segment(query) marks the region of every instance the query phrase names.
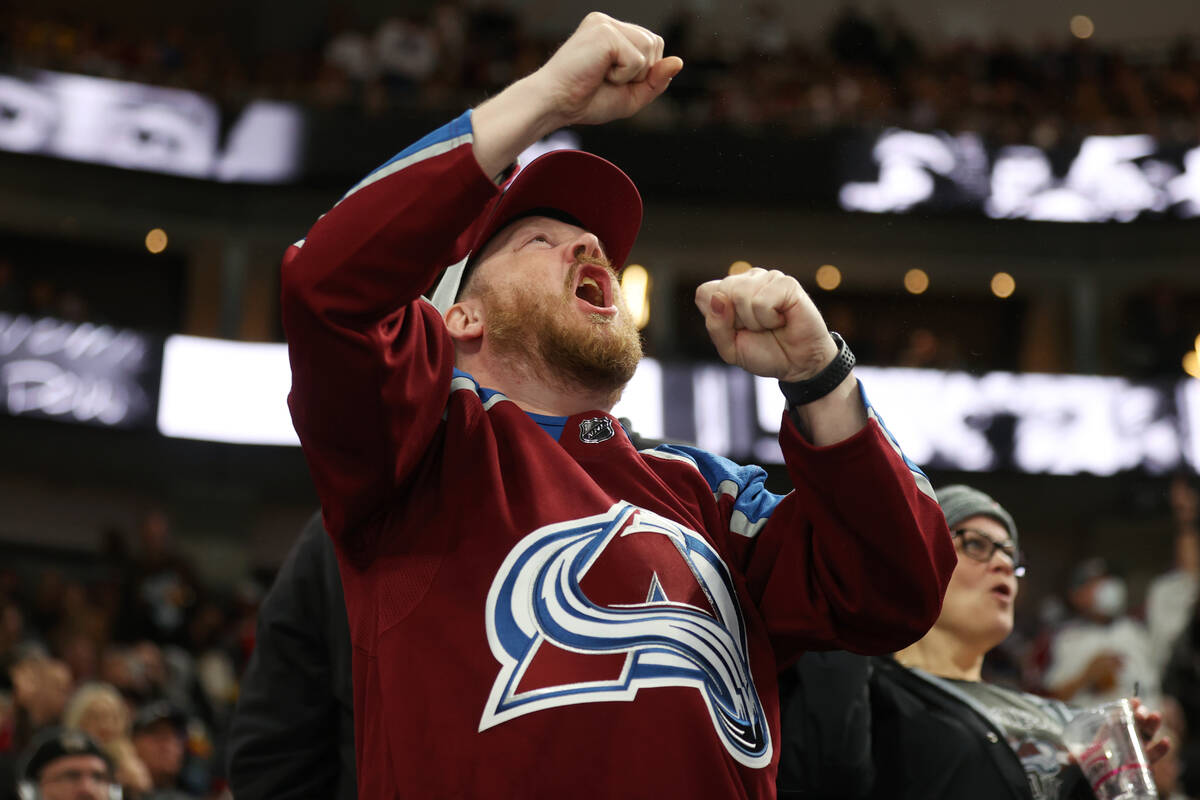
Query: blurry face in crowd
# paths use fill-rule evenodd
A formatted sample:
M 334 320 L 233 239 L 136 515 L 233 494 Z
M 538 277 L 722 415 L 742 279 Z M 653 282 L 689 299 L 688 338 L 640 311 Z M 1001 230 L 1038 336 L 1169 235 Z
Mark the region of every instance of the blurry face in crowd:
M 79 728 L 101 744 L 106 744 L 124 736 L 127 732 L 128 716 L 126 707 L 120 698 L 109 694 L 101 694 L 92 699 L 82 713 L 79 720 Z
M 947 589 L 940 617 L 935 624 L 935 628 L 985 652 L 1001 642 L 1012 631 L 1014 606 L 1018 588 L 1012 559 L 1001 550 L 996 550 L 987 562 L 980 562 L 963 553 L 963 537 L 955 536 L 958 562 Z M 1010 539 L 1004 525 L 989 517 L 976 515 L 954 526 L 954 530 L 968 530 L 997 542 L 1008 544 Z
M 1121 615 L 1125 611 L 1126 599 L 1126 588 L 1123 579 L 1110 575 L 1101 575 L 1092 578 L 1071 591 L 1069 598 L 1076 609 L 1084 616 L 1096 621 L 1106 623 Z
M 106 764 L 102 759 L 94 755 L 74 755 L 62 757 L 53 761 L 42 769 L 38 784 L 41 800 L 107 800 L 110 786 L 110 775 Z
M 148 770 L 155 785 L 159 787 L 169 786 L 173 784 L 182 767 L 184 752 L 184 742 L 183 735 L 170 720 L 161 720 L 141 730 L 134 735 L 134 743 L 136 751 Z
M 26 709 L 35 725 L 44 725 L 58 719 L 62 714 L 73 688 L 72 676 L 66 664 L 54 659 L 34 658 L 24 660 L 13 666 L 10 672 L 17 702 Z
M 507 226 L 486 245 L 463 295 L 478 297 L 484 308 L 485 337 L 498 355 L 520 360 L 541 371 L 546 380 L 616 397 L 632 375 L 642 355 L 640 339 L 622 293 L 616 273 L 610 267 L 597 238 L 580 227 L 546 217 L 526 217 Z

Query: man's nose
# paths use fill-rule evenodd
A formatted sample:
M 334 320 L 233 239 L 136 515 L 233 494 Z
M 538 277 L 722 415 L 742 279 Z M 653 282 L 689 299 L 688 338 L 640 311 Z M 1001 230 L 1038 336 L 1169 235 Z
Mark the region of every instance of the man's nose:
M 604 255 L 602 247 L 598 238 L 593 234 L 589 232 L 582 232 L 573 243 L 571 249 L 571 253 L 573 257 L 578 258 L 582 256 L 595 259 L 604 259 Z

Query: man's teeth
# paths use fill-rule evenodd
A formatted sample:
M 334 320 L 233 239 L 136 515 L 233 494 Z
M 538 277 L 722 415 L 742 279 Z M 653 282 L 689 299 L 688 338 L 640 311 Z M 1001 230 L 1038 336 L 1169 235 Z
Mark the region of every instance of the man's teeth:
M 594 306 L 601 307 L 604 303 L 604 293 L 597 281 L 589 277 L 582 277 L 576 292 L 577 295 Z

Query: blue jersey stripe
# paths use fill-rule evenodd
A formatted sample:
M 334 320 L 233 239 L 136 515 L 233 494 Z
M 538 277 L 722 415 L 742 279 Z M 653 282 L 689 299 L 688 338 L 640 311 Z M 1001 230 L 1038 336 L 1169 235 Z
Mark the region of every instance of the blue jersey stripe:
M 452 389 L 461 388 L 465 390 L 471 387 L 480 398 L 487 410 L 492 402 L 507 399 L 503 394 L 495 390 L 482 387 L 470 374 L 454 366 L 452 373 Z M 567 417 L 538 414 L 526 412 L 529 417 L 539 425 L 553 440 L 558 441 L 561 437 Z
M 743 535 L 754 536 L 785 496 L 772 493 L 765 488 L 766 472 L 760 467 L 752 465 L 742 466 L 728 459 L 698 448 L 680 445 L 661 445 L 652 451 L 685 458 L 696 467 L 718 500 L 723 493 L 735 498 L 731 514 L 731 529 Z
M 413 164 L 445 153 L 473 140 L 473 129 L 471 123 L 471 111 L 469 110 L 454 120 L 430 133 L 400 152 L 376 169 L 345 193 L 339 202 L 368 186 Z
M 931 483 L 921 468 L 906 455 L 882 418 L 868 400 L 865 389 L 860 379 L 858 385 L 861 397 L 867 410 L 868 418 L 875 419 L 883 432 L 885 438 L 896 453 L 900 455 L 909 470 L 919 490 L 936 501 L 936 497 Z

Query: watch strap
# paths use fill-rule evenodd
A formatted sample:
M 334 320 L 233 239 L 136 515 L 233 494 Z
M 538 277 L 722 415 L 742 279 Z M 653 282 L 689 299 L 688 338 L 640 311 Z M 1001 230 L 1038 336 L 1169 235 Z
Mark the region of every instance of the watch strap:
M 804 405 L 825 397 L 844 381 L 856 364 L 856 359 L 843 338 L 837 332 L 829 332 L 839 348 L 835 358 L 816 375 L 806 380 L 793 382 L 779 381 L 780 390 L 790 405 L 795 406 Z

